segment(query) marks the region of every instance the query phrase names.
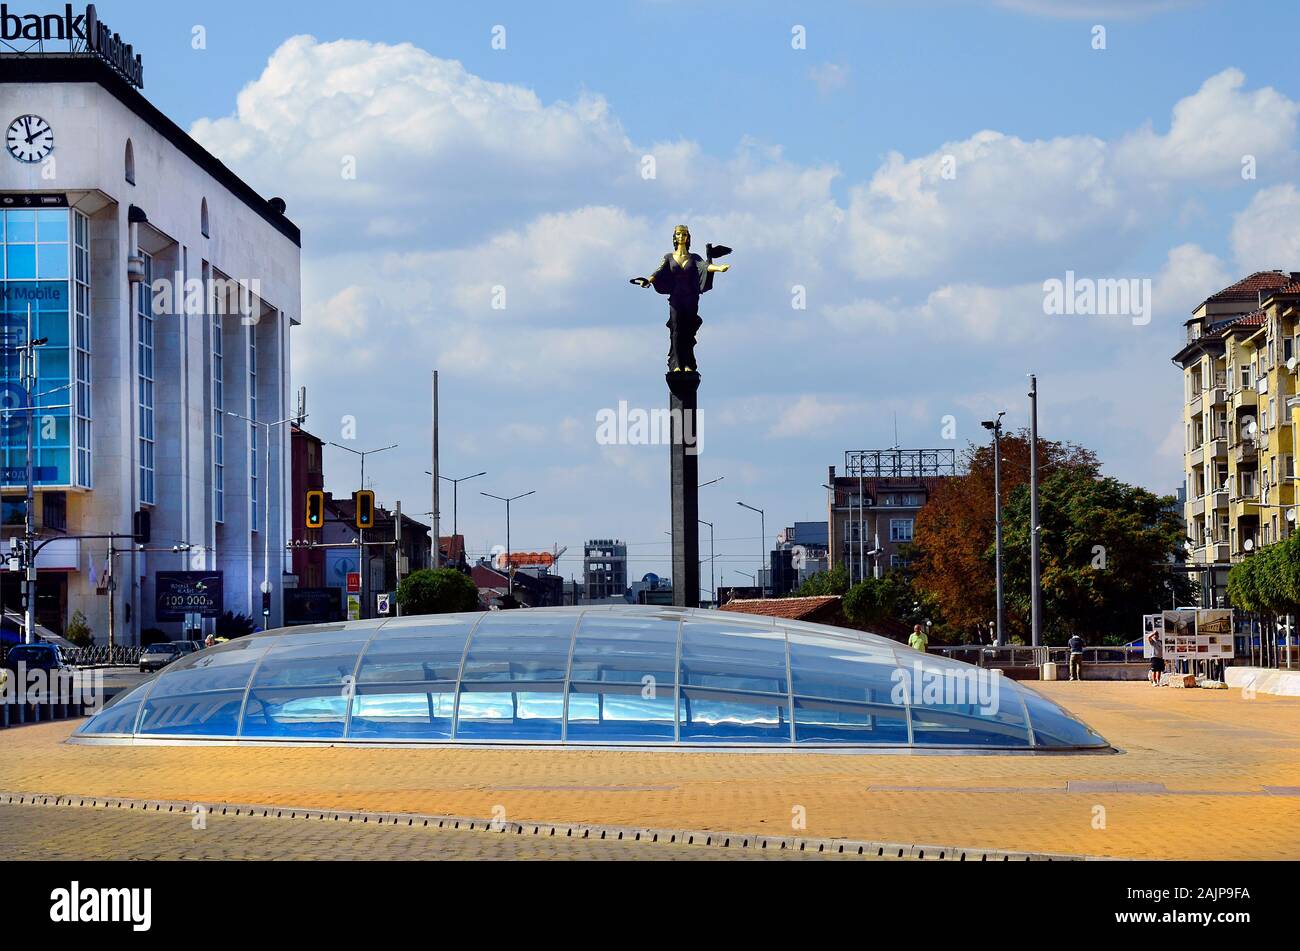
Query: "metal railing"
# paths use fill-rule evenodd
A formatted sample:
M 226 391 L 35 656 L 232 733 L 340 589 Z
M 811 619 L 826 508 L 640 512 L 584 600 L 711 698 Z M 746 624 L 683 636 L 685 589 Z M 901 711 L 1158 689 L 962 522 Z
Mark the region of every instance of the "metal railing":
M 1067 646 L 1045 646 L 1035 647 L 1019 645 L 997 646 L 985 645 L 932 646 L 928 652 L 985 668 L 1030 667 L 1040 668 L 1044 664 L 1051 662 L 1068 666 L 1070 651 Z M 1089 646 L 1084 648 L 1084 664 L 1140 664 L 1144 662 L 1143 647 L 1121 646 Z
M 60 654 L 65 664 L 70 667 L 108 667 L 119 666 L 128 667 L 137 665 L 142 648 L 137 646 L 128 646 L 116 645 L 110 648 L 106 644 L 81 648 L 61 649 Z M 7 657 L 9 650 L 18 645 L 0 646 L 0 664 Z

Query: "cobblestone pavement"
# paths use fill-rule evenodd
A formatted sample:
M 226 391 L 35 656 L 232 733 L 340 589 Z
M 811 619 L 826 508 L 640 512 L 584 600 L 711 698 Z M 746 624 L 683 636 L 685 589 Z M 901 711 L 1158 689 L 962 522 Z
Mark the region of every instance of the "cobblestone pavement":
M 138 747 L 88 747 L 63 744 L 76 723 L 56 722 L 0 732 L 0 791 L 413 813 L 625 826 L 792 835 L 792 816 L 806 816 L 805 836 L 1130 858 L 1300 858 L 1300 699 L 1222 691 L 1155 689 L 1144 683 L 1084 682 L 1033 685 L 1099 730 L 1121 752 L 1114 755 L 856 755 L 530 750 Z
M 204 829 L 194 829 L 190 813 L 148 813 L 115 809 L 0 805 L 0 854 L 7 860 L 615 860 L 848 860 L 861 858 L 811 853 L 740 850 L 640 842 L 536 838 L 523 835 L 339 823 L 326 820 L 207 815 Z

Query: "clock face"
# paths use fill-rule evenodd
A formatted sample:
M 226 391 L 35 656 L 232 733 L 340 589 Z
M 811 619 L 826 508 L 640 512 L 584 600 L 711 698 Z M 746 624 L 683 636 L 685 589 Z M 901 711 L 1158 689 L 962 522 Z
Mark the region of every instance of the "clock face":
M 50 155 L 54 147 L 53 131 L 48 122 L 38 116 L 29 114 L 14 119 L 7 129 L 6 143 L 9 153 L 18 161 L 29 164 L 41 162 Z

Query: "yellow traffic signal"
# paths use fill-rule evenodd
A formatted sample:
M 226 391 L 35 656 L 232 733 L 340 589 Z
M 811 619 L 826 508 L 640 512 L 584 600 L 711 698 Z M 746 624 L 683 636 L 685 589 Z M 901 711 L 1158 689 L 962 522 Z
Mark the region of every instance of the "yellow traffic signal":
M 364 490 L 353 493 L 355 516 L 355 524 L 358 529 L 369 529 L 374 527 L 375 501 L 374 491 Z
M 305 522 L 307 529 L 322 529 L 325 523 L 325 492 L 316 490 L 306 492 Z

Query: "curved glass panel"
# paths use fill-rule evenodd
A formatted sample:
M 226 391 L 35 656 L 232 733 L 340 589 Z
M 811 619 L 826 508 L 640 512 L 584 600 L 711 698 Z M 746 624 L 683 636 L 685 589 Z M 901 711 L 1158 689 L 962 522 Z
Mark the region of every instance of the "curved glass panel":
M 556 614 L 543 611 L 525 610 L 514 612 L 493 612 L 485 616 L 472 636 L 462 675 L 463 681 L 564 681 L 567 672 L 569 653 L 577 617 L 572 613 Z
M 600 743 L 673 742 L 675 734 L 675 696 L 671 686 L 665 691 L 661 685 L 619 684 L 575 684 L 571 687 L 568 700 L 566 739 L 571 742 Z
M 142 700 L 153 685 L 154 678 L 130 690 L 116 695 L 108 702 L 100 712 L 94 715 L 75 732 L 89 736 L 132 736 Z
M 716 690 L 682 689 L 679 706 L 681 742 L 689 743 L 740 744 L 759 743 L 788 744 L 791 739 L 788 698 L 782 695 L 742 694 Z
M 1020 748 L 1030 746 L 1029 731 L 1019 690 L 998 671 L 983 669 L 941 658 L 909 651 L 900 654 L 899 689 L 906 696 L 911 712 L 914 746 L 935 746 Z
M 788 693 L 786 638 L 784 630 L 755 627 L 752 623 L 688 620 L 682 624 L 680 684 L 693 686 L 781 694 Z
M 335 739 L 343 736 L 349 702 L 355 690 L 355 670 L 365 641 L 327 638 L 323 641 L 298 642 L 285 637 L 278 645 L 270 648 L 257 666 L 249 686 L 239 735 L 246 737 L 274 737 L 320 739 Z
M 634 684 L 653 687 L 659 693 L 666 687 L 670 695 L 676 682 L 678 623 L 657 618 L 632 618 L 588 615 L 583 618 L 578 628 L 574 645 L 570 679 L 576 682 Z
M 458 702 L 455 739 L 467 741 L 558 741 L 562 738 L 564 692 L 561 684 L 536 683 L 510 689 L 516 685 L 489 683 L 464 683 Z
M 251 638 L 239 640 L 212 650 L 191 655 L 171 665 L 160 674 L 146 701 L 138 732 L 142 735 L 175 736 L 228 736 L 237 734 L 240 712 L 247 687 L 257 661 L 265 655 L 267 649 Z
M 1082 722 L 1031 688 L 1017 686 L 1028 710 L 1036 746 L 1050 748 L 1087 748 L 1104 747 L 1108 744 L 1102 737 Z
M 1105 740 L 1040 693 L 974 667 L 910 651 L 883 637 L 825 626 L 720 612 L 649 606 L 603 605 L 337 623 L 258 634 L 181 658 L 153 679 L 123 694 L 80 726 L 72 742 L 315 741 L 330 743 L 495 743 L 808 749 L 1071 750 L 1108 748 Z

